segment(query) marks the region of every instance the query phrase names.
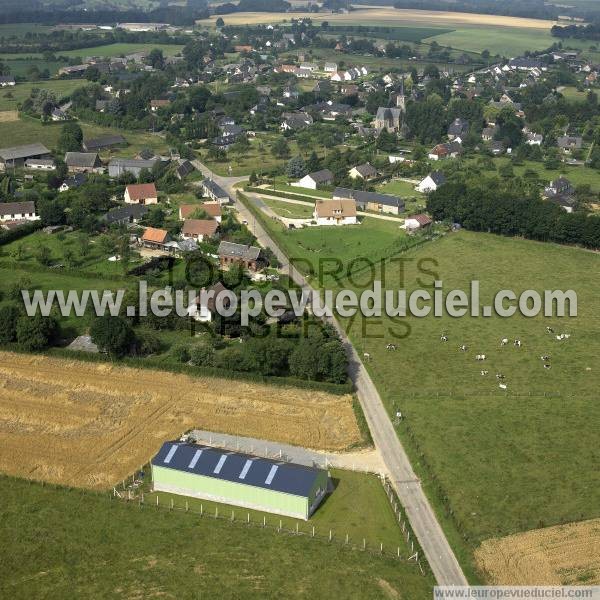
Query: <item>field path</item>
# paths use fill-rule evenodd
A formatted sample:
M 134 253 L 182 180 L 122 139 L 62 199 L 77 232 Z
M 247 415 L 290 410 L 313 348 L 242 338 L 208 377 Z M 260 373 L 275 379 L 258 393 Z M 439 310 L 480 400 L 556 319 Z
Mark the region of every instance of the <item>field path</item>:
M 343 342 L 350 361 L 350 376 L 354 384 L 374 442 L 382 457 L 395 490 L 404 507 L 409 520 L 439 585 L 468 585 L 467 580 L 450 546 L 404 450 L 385 409 L 378 392 L 352 344 L 339 324 L 335 319 L 329 319 L 330 323 L 336 328 Z M 305 291 L 312 289 L 300 272 L 289 263 L 285 255 L 244 204 L 236 199 L 235 205 L 241 217 L 252 224 L 253 233 L 262 246 L 270 248 L 282 265 L 281 270 L 287 272 L 292 280 Z M 228 192 L 232 198 L 236 197 L 234 186 L 247 179 L 221 177 L 213 173 L 199 161 L 195 161 L 195 165 L 205 176 L 210 177 Z

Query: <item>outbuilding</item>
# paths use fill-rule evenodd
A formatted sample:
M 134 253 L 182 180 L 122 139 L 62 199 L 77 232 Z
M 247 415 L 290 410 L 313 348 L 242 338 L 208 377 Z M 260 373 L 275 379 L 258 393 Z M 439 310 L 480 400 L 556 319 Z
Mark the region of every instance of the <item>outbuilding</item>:
M 167 492 L 301 519 L 308 520 L 323 499 L 328 489 L 328 475 L 325 470 L 211 447 L 179 442 L 166 442 L 151 462 L 153 491 Z

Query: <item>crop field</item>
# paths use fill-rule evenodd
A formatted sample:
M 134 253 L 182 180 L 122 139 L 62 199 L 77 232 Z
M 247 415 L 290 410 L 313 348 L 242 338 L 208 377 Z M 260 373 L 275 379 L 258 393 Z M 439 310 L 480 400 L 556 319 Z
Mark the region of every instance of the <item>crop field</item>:
M 0 458 L 0 471 L 11 475 L 81 487 L 107 489 L 147 462 L 165 440 L 177 437 L 186 430 L 194 427 L 284 442 L 322 450 L 340 451 L 362 441 L 353 411 L 351 397 L 291 388 L 276 388 L 258 384 L 188 376 L 46 357 L 0 352 L 0 443 L 3 449 Z
M 500 585 L 600 585 L 600 519 L 586 521 L 551 527 L 513 535 L 499 539 L 486 540 L 476 551 L 475 556 L 478 564 L 490 583 Z
M 0 521 L 0 561 L 3 567 L 2 586 L 12 598 L 46 597 L 50 598 L 91 597 L 100 600 L 122 597 L 132 599 L 158 597 L 187 599 L 194 597 L 231 599 L 240 598 L 314 598 L 316 589 L 324 597 L 383 599 L 424 600 L 431 597 L 432 576 L 422 576 L 414 562 L 404 562 L 346 548 L 304 536 L 284 535 L 276 531 L 166 510 L 140 509 L 135 505 L 111 502 L 103 495 L 43 487 L 14 479 L 0 478 L 3 517 Z
M 284 22 L 292 19 L 309 18 L 316 22 L 325 21 L 335 25 L 347 24 L 351 25 L 355 24 L 390 27 L 395 25 L 407 27 L 417 23 L 426 27 L 454 27 L 458 25 L 463 25 L 519 27 L 530 29 L 539 29 L 546 30 L 550 29 L 553 23 L 545 20 L 466 13 L 403 9 L 396 9 L 391 8 L 372 8 L 356 10 L 348 14 L 316 13 L 308 13 L 296 12 L 287 14 L 275 13 L 246 12 L 223 15 L 226 24 L 233 25 L 276 22 Z M 213 24 L 219 16 L 214 16 L 208 19 L 198 21 L 199 24 Z

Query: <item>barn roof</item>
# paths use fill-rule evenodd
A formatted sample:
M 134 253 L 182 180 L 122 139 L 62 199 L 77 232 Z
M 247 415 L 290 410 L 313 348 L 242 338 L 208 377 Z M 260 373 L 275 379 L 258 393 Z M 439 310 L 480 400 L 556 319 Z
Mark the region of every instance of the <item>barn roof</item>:
M 153 466 L 167 468 L 198 475 L 304 497 L 308 496 L 317 478 L 322 471 L 321 469 L 283 462 L 216 448 L 179 442 L 166 442 L 151 461 Z
M 13 147 L 0 149 L 0 158 L 6 161 L 11 160 L 22 159 L 51 154 L 50 152 L 42 143 L 34 143 L 32 144 L 24 145 Z

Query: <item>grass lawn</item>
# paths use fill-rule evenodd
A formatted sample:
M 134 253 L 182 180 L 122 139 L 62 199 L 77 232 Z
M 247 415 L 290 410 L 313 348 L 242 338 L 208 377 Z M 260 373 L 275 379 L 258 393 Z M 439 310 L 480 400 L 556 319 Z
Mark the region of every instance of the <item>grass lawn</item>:
M 562 87 L 559 91 L 566 99 L 576 101 L 584 101 L 587 95 L 587 91 L 578 91 L 575 86 L 569 86 L 565 87 Z
M 65 66 L 68 63 L 64 62 L 51 60 L 46 60 L 42 57 L 38 55 L 31 57 L 25 54 L 21 55 L 11 55 L 10 59 L 5 58 L 1 59 L 10 70 L 10 74 L 16 77 L 28 78 L 27 70 L 33 66 L 37 66 L 40 72 L 47 68 L 50 76 L 55 76 L 60 68 Z
M 297 524 L 300 532 L 310 534 L 314 525 L 316 536 L 329 536 L 329 529 L 337 540 L 344 540 L 347 533 L 351 543 L 362 546 L 363 538 L 370 548 L 379 549 L 381 542 L 388 551 L 395 552 L 400 548 L 401 555 L 408 551 L 398 523 L 378 476 L 343 470 L 332 470 L 331 475 L 335 489 L 307 522 L 291 518 L 238 507 L 160 492 L 145 493 L 145 502 L 149 505 L 155 505 L 157 494 L 162 505 L 169 505 L 172 498 L 175 507 L 185 508 L 186 499 L 191 510 L 200 512 L 200 503 L 205 513 L 214 516 L 216 507 L 219 514 L 230 518 L 233 510 L 236 520 L 246 520 L 249 513 L 251 522 L 262 523 L 264 516 L 268 525 L 278 526 L 280 519 L 284 529 L 295 530 Z
M 52 123 L 45 125 L 38 120 L 24 116 L 20 121 L 0 123 L 0 139 L 4 140 L 12 146 L 40 142 L 44 144 L 51 150 L 56 146 L 62 127 L 62 123 Z M 122 134 L 129 143 L 127 147 L 114 149 L 109 153 L 102 153 L 100 157 L 105 158 L 111 156 L 132 157 L 141 149 L 147 147 L 151 148 L 158 152 L 168 152 L 168 145 L 161 136 L 145 132 L 134 132 L 98 126 L 80 122 L 85 138 L 90 138 L 112 134 Z
M 397 266 L 388 268 L 386 289 L 416 289 L 429 284 L 434 277 L 417 272 L 417 264 L 436 273 L 446 289 L 468 290 L 472 279 L 480 280 L 482 303 L 488 303 L 493 293 L 501 289 L 521 290 L 574 289 L 578 295 L 578 318 L 461 318 L 439 317 L 367 320 L 365 329 L 359 318 L 347 327 L 359 353 L 369 352 L 373 359 L 366 365 L 391 414 L 398 406 L 407 417 L 398 430 L 430 495 L 437 499 L 438 512 L 454 511 L 455 540 L 462 538 L 470 551 L 483 539 L 558 523 L 600 516 L 600 474 L 595 466 L 600 458 L 598 445 L 600 406 L 596 400 L 600 382 L 596 359 L 600 354 L 600 285 L 597 254 L 577 249 L 463 231 L 406 253 L 404 276 Z M 546 325 L 573 335 L 567 342 L 559 342 L 544 329 Z M 499 347 L 502 337 L 522 339 L 523 348 Z M 475 353 L 486 353 L 488 377 L 480 376 L 481 365 L 474 360 Z M 494 373 L 504 373 L 509 393 L 499 389 Z M 540 355 L 551 355 L 551 370 L 544 370 Z M 385 351 L 387 342 L 399 344 L 397 352 Z M 439 342 L 443 331 L 449 336 L 449 343 Z M 470 348 L 466 354 L 458 350 L 460 343 Z M 449 501 L 443 508 L 439 499 L 446 495 Z M 392 330 L 405 339 L 392 337 Z
M 246 202 L 254 214 L 262 215 L 261 221 L 265 224 L 280 246 L 300 271 L 312 274 L 309 278 L 314 286 L 319 287 L 319 273 L 335 272 L 340 266 L 339 261 L 345 268 L 336 276 L 341 278 L 349 264 L 354 264 L 357 269 L 361 264 L 353 262 L 368 257 L 371 261 L 376 261 L 393 253 L 398 246 L 407 242 L 408 236 L 399 226 L 398 222 L 379 219 L 361 215 L 361 224 L 336 227 L 331 226 L 313 227 L 290 230 L 286 228 L 278 221 L 268 218 L 261 213 L 250 197 Z M 324 275 L 324 281 L 328 282 L 328 276 Z
M 394 179 L 382 185 L 378 186 L 377 190 L 382 193 L 394 195 L 397 195 L 403 198 L 408 197 L 423 197 L 423 194 L 415 190 L 415 184 L 405 181 Z
M 262 199 L 265 204 L 275 211 L 278 215 L 289 218 L 308 218 L 312 217 L 314 206 L 312 205 L 304 205 L 291 203 L 271 198 L 263 197 Z
M 371 598 L 390 598 L 390 593 L 417 600 L 431 596 L 432 578 L 422 576 L 416 565 L 353 550 L 304 536 L 284 535 L 275 531 L 165 510 L 157 510 L 147 506 L 141 510 L 135 505 L 108 500 L 108 496 L 57 489 L 4 478 L 0 482 L 3 500 L 0 530 L 3 541 L 0 551 L 4 572 L 3 585 L 8 587 L 12 598 L 85 596 L 97 598 L 166 596 L 173 597 L 265 598 L 274 597 L 314 598 L 316 588 L 323 597 L 333 596 Z
M 16 110 L 18 105 L 28 98 L 33 88 L 45 89 L 53 92 L 57 99 L 69 95 L 77 88 L 89 85 L 87 80 L 70 79 L 68 80 L 51 80 L 35 82 L 20 83 L 13 87 L 0 90 L 0 111 L 12 110 Z M 9 92 L 11 97 L 6 97 Z

